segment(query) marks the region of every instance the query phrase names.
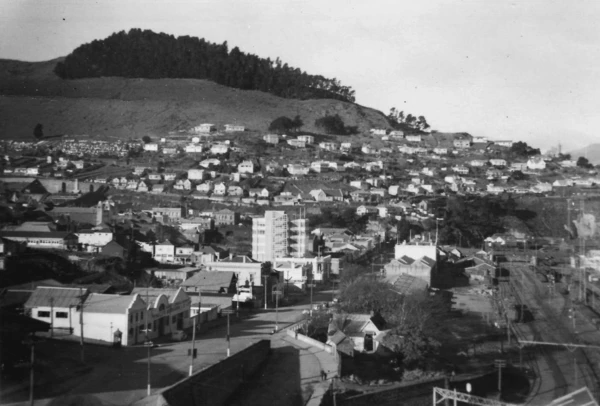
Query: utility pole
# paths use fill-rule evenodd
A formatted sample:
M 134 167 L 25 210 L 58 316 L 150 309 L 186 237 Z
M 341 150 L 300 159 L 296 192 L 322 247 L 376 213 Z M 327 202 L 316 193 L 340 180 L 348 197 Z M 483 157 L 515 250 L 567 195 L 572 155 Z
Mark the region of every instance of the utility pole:
M 503 367 L 506 367 L 506 361 L 501 359 L 496 359 L 494 362 L 495 365 L 498 369 L 498 391 L 501 392 L 502 388 L 502 378 L 501 372 Z
M 226 339 L 227 343 L 227 357 L 230 357 L 230 314 L 228 311 L 227 316 L 227 335 Z
M 81 362 L 85 364 L 84 347 L 84 324 L 83 320 L 84 304 L 84 297 L 82 288 L 80 288 L 80 321 L 79 319 L 80 325 L 80 336 L 81 358 Z
M 30 376 L 30 395 L 29 393 L 30 406 L 34 406 L 34 365 L 35 357 L 34 342 L 32 339 L 31 344 L 31 355 Z
M 267 280 L 268 276 L 266 274 L 264 277 L 263 275 L 264 281 L 264 293 L 265 299 L 264 308 L 266 311 L 267 307 Z
M 50 304 L 51 310 L 50 314 L 51 318 L 50 329 L 50 336 L 53 337 L 54 323 L 53 325 L 54 319 L 54 312 L 53 308 L 54 298 L 52 297 L 50 297 Z
M 275 332 L 279 331 L 278 330 L 278 299 L 280 291 L 277 290 L 276 293 L 276 319 Z
M 189 370 L 189 376 L 192 376 L 193 372 L 193 367 L 195 355 L 195 345 L 196 325 L 196 320 L 199 314 L 198 312 L 193 318 L 193 322 L 192 341 L 191 360 Z

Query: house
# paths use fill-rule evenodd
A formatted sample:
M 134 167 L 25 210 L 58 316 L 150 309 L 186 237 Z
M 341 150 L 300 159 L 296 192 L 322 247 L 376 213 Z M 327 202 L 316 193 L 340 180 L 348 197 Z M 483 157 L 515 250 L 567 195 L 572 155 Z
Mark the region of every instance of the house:
M 216 155 L 222 154 L 226 154 L 229 150 L 229 146 L 225 144 L 215 144 L 217 145 L 213 145 L 210 150 L 211 154 Z
M 221 164 L 221 162 L 220 160 L 215 158 L 210 158 L 212 159 L 207 159 L 200 162 L 199 165 L 205 168 L 209 168 L 211 165 L 215 165 L 216 166 Z
M 175 248 L 174 244 L 167 240 L 154 244 L 154 248 L 153 257 L 157 262 L 166 263 L 173 263 L 175 258 Z
M 392 196 L 397 196 L 400 191 L 402 190 L 402 186 L 398 185 L 393 185 L 388 187 L 388 194 Z
M 148 175 L 148 179 L 152 181 L 158 181 L 162 180 L 162 175 L 157 173 L 153 173 Z
M 203 150 L 203 146 L 198 144 L 190 144 L 185 146 L 184 151 L 187 153 L 201 153 Z
M 321 142 L 319 145 L 320 148 L 326 150 L 330 151 L 334 151 L 338 149 L 338 144 L 334 142 Z
M 168 155 L 173 155 L 177 154 L 178 151 L 176 147 L 163 147 L 162 149 L 162 153 Z
M 82 246 L 85 251 L 93 252 L 97 252 L 100 247 L 104 246 L 113 240 L 113 233 L 108 229 L 85 229 L 76 232 L 75 234 L 78 238 L 78 243 Z
M 144 166 L 135 166 L 134 169 L 133 174 L 137 176 L 139 176 L 143 174 L 148 168 Z
M 162 184 L 154 184 L 152 187 L 151 193 L 156 194 L 163 193 L 164 189 L 164 185 Z
M 544 193 L 551 192 L 553 188 L 551 184 L 546 182 L 541 182 L 532 186 L 531 185 L 530 191 L 534 193 Z
M 137 186 L 137 191 L 140 192 L 148 192 L 149 190 L 148 185 L 146 182 L 142 181 L 141 180 Z
M 294 147 L 301 148 L 305 148 L 306 146 L 306 142 L 299 139 L 289 139 L 288 141 L 287 139 L 287 144 Z
M 265 188 L 251 188 L 249 191 L 249 196 L 252 197 L 257 197 L 268 198 L 271 196 L 270 195 L 269 191 Z
M 489 193 L 496 194 L 500 194 L 505 192 L 505 188 L 501 186 L 492 184 L 488 184 L 487 187 L 487 192 Z
M 263 140 L 268 143 L 271 144 L 277 145 L 279 142 L 279 135 L 275 134 L 268 134 L 264 136 L 263 135 Z
M 189 169 L 188 172 L 188 179 L 191 180 L 203 180 L 205 176 L 205 171 L 202 169 Z
M 465 149 L 470 147 L 471 143 L 469 139 L 467 138 L 456 138 L 453 140 L 453 144 L 454 148 L 461 149 Z
M 311 169 L 314 171 L 319 173 L 329 171 L 330 166 L 328 162 L 320 161 L 315 161 L 311 163 Z
M 196 190 L 202 193 L 204 193 L 206 194 L 212 191 L 214 187 L 214 183 L 211 181 L 207 181 L 203 183 L 196 186 Z
M 486 171 L 486 177 L 489 179 L 497 179 L 501 178 L 503 174 L 502 171 L 501 171 L 497 169 L 490 169 Z
M 512 147 L 513 143 L 513 141 L 509 140 L 497 140 L 499 141 L 494 141 L 494 144 L 500 146 L 509 148 Z
M 254 163 L 251 161 L 247 160 L 240 163 L 237 168 L 239 173 L 248 173 L 252 174 L 254 171 Z
M 210 133 L 216 131 L 216 127 L 214 124 L 204 123 L 205 124 L 200 124 L 200 125 L 193 128 L 192 129 L 193 132 L 198 133 Z
M 522 171 L 527 170 L 527 163 L 525 162 L 513 162 L 512 164 L 511 162 L 510 169 L 512 171 Z
M 439 148 L 434 148 L 433 151 L 435 154 L 442 155 L 447 155 L 448 153 L 448 149 L 446 148 L 441 148 L 437 147 Z
M 159 146 L 157 143 L 147 143 L 145 144 L 144 145 L 144 151 L 157 152 L 158 152 Z
M 377 214 L 378 212 L 377 208 L 363 205 L 364 206 L 359 206 L 356 210 L 357 217 L 358 216 L 362 216 L 372 214 Z
M 306 175 L 308 174 L 310 169 L 309 168 L 299 164 L 289 164 L 287 167 L 287 171 L 292 175 Z
M 373 135 L 382 135 L 382 136 L 387 134 L 387 130 L 386 129 L 378 128 L 374 128 L 369 130 L 369 132 Z
M 239 186 L 232 185 L 227 188 L 227 194 L 230 196 L 243 196 L 244 194 L 244 190 Z
M 275 260 L 271 268 L 281 274 L 288 285 L 290 284 L 302 290 L 306 289 L 308 277 L 312 274 L 312 267 L 308 264 L 303 264 L 279 260 Z
M 173 181 L 176 179 L 177 175 L 176 173 L 172 172 L 165 172 L 163 175 L 165 181 Z
M 137 190 L 138 185 L 138 181 L 134 179 L 130 179 L 127 183 L 126 188 L 128 190 Z
M 507 163 L 504 159 L 490 159 L 489 161 L 492 166 L 499 167 L 504 167 L 508 164 Z
M 7 240 L 24 243 L 28 248 L 47 249 L 70 250 L 77 250 L 78 238 L 74 233 L 51 231 L 46 232 L 36 231 L 4 231 L 0 231 L 0 237 Z
M 227 124 L 225 126 L 225 132 L 243 132 L 245 131 L 245 127 L 241 125 L 237 125 Z
M 213 194 L 218 195 L 224 196 L 225 195 L 227 191 L 227 186 L 223 183 L 221 182 L 214 185 Z
M 338 347 L 342 344 L 345 338 L 351 342 L 354 351 L 369 353 L 373 353 L 378 350 L 382 337 L 387 333 L 385 320 L 376 312 L 371 314 L 358 314 L 336 315 L 328 330 L 328 344 L 333 346 Z M 345 337 L 341 337 L 340 332 Z
M 214 213 L 214 217 L 215 225 L 219 226 L 220 225 L 234 225 L 238 224 L 240 220 L 239 213 L 228 209 L 223 209 Z
M 229 271 L 213 272 L 201 271 L 196 273 L 188 279 L 183 282 L 181 286 L 187 294 L 191 296 L 198 295 L 232 295 L 236 292 L 237 280 L 235 272 Z
M 314 142 L 314 136 L 308 135 L 302 135 L 297 137 L 298 140 L 302 141 L 306 144 L 313 144 Z
M 105 256 L 114 257 L 125 258 L 126 251 L 124 247 L 115 241 L 110 241 L 104 245 L 100 249 L 100 253 Z
M 407 134 L 405 137 L 406 141 L 413 142 L 420 142 L 422 141 L 421 134 Z
M 471 160 L 469 163 L 470 166 L 475 167 L 482 167 L 486 165 L 486 162 L 482 160 Z
M 527 165 L 528 169 L 535 170 L 544 170 L 546 167 L 546 163 L 541 156 L 535 156 L 531 158 L 527 161 Z
M 459 165 L 451 168 L 453 172 L 465 175 L 469 173 L 469 168 L 465 166 Z

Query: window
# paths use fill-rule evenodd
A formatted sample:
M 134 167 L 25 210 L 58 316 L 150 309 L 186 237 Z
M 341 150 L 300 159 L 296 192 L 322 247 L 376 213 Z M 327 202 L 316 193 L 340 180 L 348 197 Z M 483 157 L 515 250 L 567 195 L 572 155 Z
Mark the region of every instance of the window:
M 131 328 L 129 330 L 129 335 L 132 336 L 134 332 L 134 330 L 135 329 Z
M 152 330 L 152 324 L 150 323 L 147 324 L 147 329 L 148 331 Z
M 138 327 L 138 332 L 141 333 L 144 331 L 144 325 L 142 324 L 141 323 Z
M 129 318 L 129 322 L 132 323 L 133 323 L 133 314 L 130 314 Z
M 38 311 L 37 314 L 38 317 L 43 318 L 50 318 L 50 312 L 48 311 Z
M 157 321 L 154 321 L 153 324 L 153 328 L 156 332 L 157 328 Z
M 68 313 L 66 312 L 56 312 L 55 317 L 58 318 L 68 318 Z
M 137 323 L 138 319 L 139 314 L 137 313 L 135 313 L 135 320 Z
M 176 316 L 172 316 L 172 323 L 176 323 Z

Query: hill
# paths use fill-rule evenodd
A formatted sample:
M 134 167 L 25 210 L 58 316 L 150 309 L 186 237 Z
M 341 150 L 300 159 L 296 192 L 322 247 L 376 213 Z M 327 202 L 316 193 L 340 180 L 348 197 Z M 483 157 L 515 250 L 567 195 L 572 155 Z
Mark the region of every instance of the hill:
M 591 144 L 583 148 L 573 151 L 569 152 L 573 160 L 577 160 L 580 156 L 587 157 L 588 161 L 595 165 L 600 165 L 600 143 L 595 144 Z
M 301 99 L 319 99 L 323 98 L 354 102 L 354 90 L 341 84 L 337 79 L 329 79 L 319 75 L 310 75 L 297 68 L 290 67 L 278 58 L 274 61 L 242 52 L 236 46 L 230 51 L 227 42 L 220 44 L 212 43 L 196 37 L 184 36 L 176 37 L 163 33 L 156 33 L 150 30 L 132 29 L 127 32 L 121 31 L 101 40 L 96 40 L 78 47 L 62 61 L 57 62 L 54 72 L 63 79 L 74 79 L 115 76 L 133 78 L 180 78 L 207 79 L 225 86 L 246 90 L 258 90 L 286 98 Z
M 283 115 L 293 117 L 298 114 L 305 124 L 302 130 L 318 132 L 314 125 L 315 120 L 326 115 L 339 114 L 347 126 L 357 126 L 359 131 L 366 131 L 374 127 L 390 128 L 385 115 L 379 111 L 351 103 L 329 99 L 309 100 L 286 99 L 258 91 L 233 89 L 206 80 L 194 79 L 138 79 L 111 77 L 65 80 L 59 78 L 52 71 L 60 59 L 33 63 L 10 60 L 0 60 L 0 109 L 3 113 L 0 117 L 0 138 L 31 140 L 35 123 L 43 123 L 45 135 L 64 134 L 84 134 L 130 138 L 138 138 L 147 135 L 160 135 L 170 131 L 186 129 L 204 122 L 209 122 L 221 126 L 225 124 L 240 124 L 251 130 L 266 131 L 272 120 Z

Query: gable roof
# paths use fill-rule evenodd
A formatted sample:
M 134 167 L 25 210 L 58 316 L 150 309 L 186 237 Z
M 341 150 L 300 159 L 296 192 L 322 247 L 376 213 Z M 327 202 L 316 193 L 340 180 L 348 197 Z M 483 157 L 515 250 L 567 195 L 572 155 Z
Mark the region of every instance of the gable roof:
M 233 284 L 235 284 L 235 273 L 232 271 L 217 271 L 213 272 L 205 271 L 200 271 L 182 283 L 181 286 L 196 286 L 200 287 L 204 290 L 213 290 L 217 291 L 224 287 L 226 291 Z
M 96 293 L 91 293 L 85 302 L 85 312 L 92 313 L 125 314 L 132 304 L 136 299 L 135 296 L 123 295 L 115 295 Z
M 85 295 L 89 292 L 86 289 L 61 287 L 51 287 L 39 286 L 31 295 L 25 304 L 25 308 L 44 307 L 57 307 L 61 308 L 73 306 L 77 306 L 80 302 L 81 294 Z

